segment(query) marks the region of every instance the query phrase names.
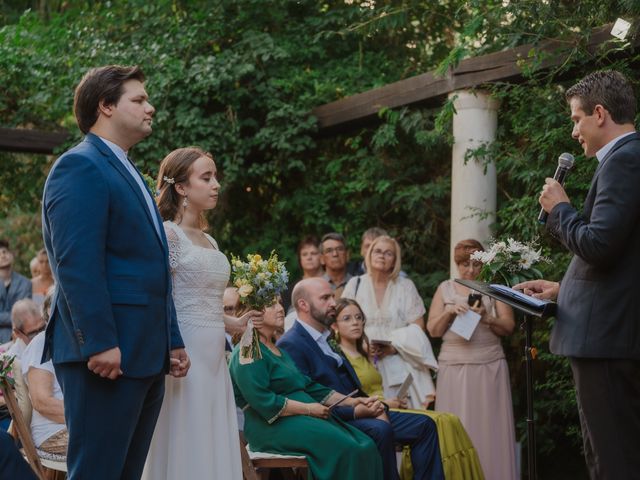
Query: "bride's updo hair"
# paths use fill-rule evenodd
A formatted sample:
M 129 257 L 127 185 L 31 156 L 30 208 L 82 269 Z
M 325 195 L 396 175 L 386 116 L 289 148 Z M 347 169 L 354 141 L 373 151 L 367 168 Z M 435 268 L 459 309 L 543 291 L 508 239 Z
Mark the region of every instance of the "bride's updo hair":
M 179 215 L 185 197 L 178 194 L 175 187 L 178 183 L 188 184 L 188 180 L 191 173 L 193 163 L 198 159 L 202 157 L 213 159 L 212 155 L 197 147 L 186 147 L 177 149 L 169 153 L 162 161 L 160 165 L 157 181 L 157 187 L 158 193 L 157 202 L 159 211 L 161 216 L 164 221 L 173 221 Z M 201 224 L 205 221 L 201 218 Z

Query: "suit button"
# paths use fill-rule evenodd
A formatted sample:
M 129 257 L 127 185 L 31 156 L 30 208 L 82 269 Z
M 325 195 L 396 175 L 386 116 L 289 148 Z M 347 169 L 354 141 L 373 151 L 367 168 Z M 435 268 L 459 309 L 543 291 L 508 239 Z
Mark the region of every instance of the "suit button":
M 76 330 L 75 334 L 79 344 L 82 345 L 84 345 L 84 339 L 83 334 L 81 330 Z

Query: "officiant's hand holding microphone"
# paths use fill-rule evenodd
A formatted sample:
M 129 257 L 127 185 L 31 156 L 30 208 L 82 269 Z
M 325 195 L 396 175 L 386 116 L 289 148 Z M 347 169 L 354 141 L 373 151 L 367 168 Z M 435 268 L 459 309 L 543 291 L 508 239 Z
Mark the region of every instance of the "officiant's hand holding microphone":
M 553 178 L 546 178 L 539 199 L 542 210 L 538 218 L 539 223 L 545 224 L 549 213 L 553 210 L 555 206 L 561 203 L 570 203 L 569 198 L 563 186 L 566 177 L 573 166 L 574 158 L 571 154 L 563 153 L 558 160 L 558 166 Z M 541 279 L 523 282 L 513 286 L 514 289 L 521 290 L 526 294 L 544 300 L 554 300 L 558 297 L 560 283 Z

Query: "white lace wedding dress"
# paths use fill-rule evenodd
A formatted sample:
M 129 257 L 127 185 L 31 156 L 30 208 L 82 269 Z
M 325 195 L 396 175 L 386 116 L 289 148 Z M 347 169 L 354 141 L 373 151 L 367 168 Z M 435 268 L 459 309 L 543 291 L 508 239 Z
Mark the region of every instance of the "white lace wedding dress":
M 207 235 L 213 248 L 204 248 L 193 244 L 179 226 L 170 221 L 164 223 L 169 245 L 169 257 L 173 280 L 173 294 L 179 326 L 191 363 L 190 370 L 185 378 L 166 377 L 166 392 L 142 478 L 146 480 L 169 480 L 242 479 L 242 474 L 235 401 L 231 382 L 225 358 L 225 342 L 222 297 L 230 275 L 230 265 L 224 254 L 218 250 L 215 240 Z

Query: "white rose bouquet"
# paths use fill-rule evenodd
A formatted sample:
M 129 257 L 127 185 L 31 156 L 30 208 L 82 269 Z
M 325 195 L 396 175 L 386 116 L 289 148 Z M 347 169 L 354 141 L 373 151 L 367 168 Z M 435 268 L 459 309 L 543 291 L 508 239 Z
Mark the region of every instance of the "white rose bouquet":
M 540 249 L 536 249 L 536 241 L 524 243 L 509 237 L 506 241 L 494 241 L 486 251 L 476 251 L 471 256 L 471 261 L 480 261 L 483 265 L 479 279 L 488 283 L 501 283 L 512 286 L 523 281 L 542 278 L 542 273 L 534 266 L 540 263 L 549 261 L 541 255 Z
M 264 260 L 259 254 L 247 254 L 247 261 L 243 261 L 238 257 L 232 256 L 232 282 L 237 287 L 241 303 L 255 310 L 263 310 L 274 303 L 279 295 L 287 288 L 288 280 L 288 273 L 284 263 L 279 261 L 277 255 L 273 250 L 268 259 Z M 240 364 L 252 363 L 256 359 L 262 358 L 259 346 L 259 336 L 250 320 L 240 342 Z

